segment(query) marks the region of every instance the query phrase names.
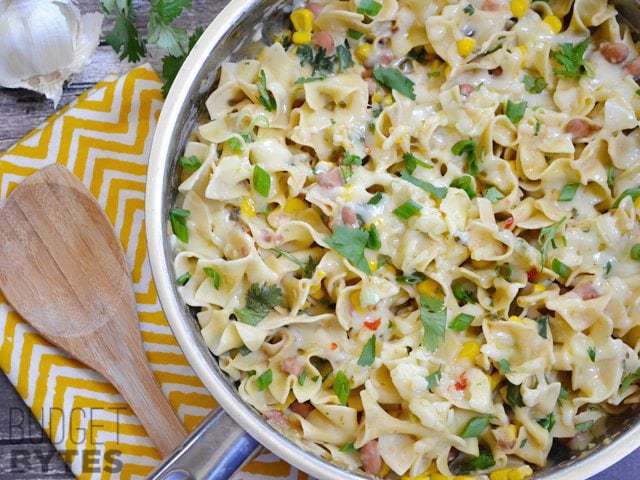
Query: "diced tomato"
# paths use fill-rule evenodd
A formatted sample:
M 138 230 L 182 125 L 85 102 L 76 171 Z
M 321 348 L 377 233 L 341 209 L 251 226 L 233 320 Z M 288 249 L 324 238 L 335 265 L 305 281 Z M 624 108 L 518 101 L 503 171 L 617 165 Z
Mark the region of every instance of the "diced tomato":
M 464 371 L 458 378 L 455 384 L 454 388 L 459 391 L 462 391 L 466 389 L 468 385 L 468 380 Z
M 503 224 L 504 228 L 510 230 L 512 230 L 514 226 L 514 217 L 511 216 L 505 220 Z
M 330 345 L 330 349 L 332 350 L 336 350 L 338 346 L 337 343 L 333 342 Z
M 378 329 L 381 323 L 381 319 L 377 319 L 373 321 L 370 322 L 365 320 L 364 325 L 367 329 L 374 331 Z
M 527 272 L 527 276 L 528 282 L 532 283 L 536 281 L 538 276 L 538 270 L 534 268 L 532 268 Z

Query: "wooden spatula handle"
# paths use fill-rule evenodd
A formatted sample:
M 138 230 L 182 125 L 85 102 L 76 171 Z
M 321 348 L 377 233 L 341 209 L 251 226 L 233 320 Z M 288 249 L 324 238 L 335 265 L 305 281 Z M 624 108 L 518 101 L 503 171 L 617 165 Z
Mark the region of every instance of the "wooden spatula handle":
M 168 402 L 156 380 L 152 371 L 148 365 L 146 358 L 141 358 L 128 366 L 119 364 L 119 371 L 109 379 L 121 393 L 164 458 L 169 454 L 185 440 L 187 433 Z

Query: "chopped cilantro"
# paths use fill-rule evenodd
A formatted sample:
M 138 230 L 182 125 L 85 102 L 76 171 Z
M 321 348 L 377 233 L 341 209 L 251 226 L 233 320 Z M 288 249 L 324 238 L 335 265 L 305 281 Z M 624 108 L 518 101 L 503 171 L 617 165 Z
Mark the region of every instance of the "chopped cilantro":
M 400 283 L 405 283 L 411 285 L 415 285 L 425 280 L 426 279 L 426 275 L 420 272 L 414 272 L 409 275 L 400 275 L 396 276 L 396 280 Z
M 376 353 L 376 336 L 372 335 L 369 340 L 365 344 L 359 358 L 357 362 L 358 365 L 364 367 L 372 365 L 375 359 Z
M 511 373 L 511 369 L 509 361 L 506 359 L 500 359 L 498 362 L 498 369 L 500 373 L 504 375 L 510 373 Z
M 556 239 L 567 217 L 561 218 L 561 220 L 541 229 L 538 238 L 538 243 L 541 254 L 541 267 L 544 268 L 549 250 L 552 248 L 557 248 Z
M 480 436 L 485 430 L 489 425 L 492 417 L 489 415 L 481 415 L 483 416 L 478 416 L 471 419 L 464 428 L 460 435 L 463 438 L 475 438 Z
M 636 261 L 640 261 L 640 243 L 635 243 L 632 247 L 630 251 L 630 258 Z
M 374 68 L 373 75 L 374 79 L 380 84 L 398 92 L 412 100 L 416 99 L 414 91 L 414 82 L 404 75 L 398 69 L 390 67 L 383 67 L 377 66 Z
M 476 289 L 475 285 L 471 282 L 465 279 L 457 279 L 452 282 L 451 287 L 454 296 L 460 303 L 461 301 L 463 305 L 469 303 L 477 303 L 476 293 Z
M 593 346 L 589 346 L 587 349 L 588 356 L 591 361 L 594 362 L 595 362 L 596 358 L 596 351 L 594 347 Z
M 372 205 L 377 205 L 382 199 L 383 195 L 381 192 L 377 192 L 368 200 L 367 204 Z
M 538 325 L 538 333 L 542 338 L 547 339 L 548 337 L 548 322 L 549 318 L 548 315 L 542 315 L 536 319 L 536 321 Z
M 565 185 L 562 189 L 559 195 L 558 200 L 562 202 L 567 202 L 573 200 L 579 187 L 580 187 L 580 183 L 571 183 Z
M 523 101 L 518 103 L 515 103 L 508 99 L 506 109 L 506 115 L 515 126 L 523 119 L 527 106 L 527 102 Z
M 432 352 L 436 351 L 440 343 L 444 340 L 445 334 L 447 313 L 443 301 L 438 298 L 424 295 L 420 295 L 420 319 L 424 329 L 423 338 L 423 345 L 425 349 Z
M 360 228 L 352 228 L 340 225 L 335 228 L 332 236 L 325 238 L 326 243 L 333 249 L 349 261 L 354 266 L 367 274 L 371 273 L 369 265 L 364 255 L 364 251 L 369 240 L 369 232 Z
M 559 49 L 552 52 L 552 57 L 559 63 L 559 68 L 554 69 L 554 73 L 562 77 L 576 79 L 586 73 L 586 69 L 584 55 L 589 45 L 589 38 L 576 44 L 568 43 L 563 43 L 559 45 Z
M 640 379 L 640 367 L 634 372 L 630 373 L 623 377 L 621 384 L 619 388 L 619 392 L 620 394 L 624 393 L 627 389 L 631 387 L 631 385 L 639 381 Z
M 434 388 L 436 388 L 439 384 L 439 382 L 442 376 L 441 370 L 439 369 L 430 374 L 426 377 L 427 385 L 428 390 L 432 392 Z
M 338 46 L 336 50 L 336 55 L 338 67 L 341 72 L 355 65 L 351 53 L 348 42 L 345 40 L 344 44 Z
M 484 195 L 491 203 L 495 203 L 499 201 L 500 200 L 504 199 L 504 194 L 494 186 L 491 186 L 486 190 Z
M 475 12 L 475 8 L 470 4 L 469 4 L 463 8 L 463 12 L 468 15 L 470 16 L 474 14 Z
M 341 404 L 345 405 L 347 404 L 350 391 L 349 381 L 346 375 L 343 371 L 338 371 L 335 376 L 333 383 L 332 388 L 334 392 L 338 398 Z
M 184 156 L 179 159 L 179 162 L 181 166 L 185 171 L 190 172 L 197 170 L 203 163 L 194 155 L 190 156 Z
M 547 88 L 547 83 L 544 78 L 540 77 L 536 77 L 526 74 L 523 79 L 524 86 L 527 92 L 535 94 L 539 94 Z
M 260 376 L 256 378 L 256 383 L 258 390 L 263 391 L 269 387 L 273 380 L 273 374 L 271 369 L 268 369 L 260 375 Z
M 382 4 L 374 0 L 360 0 L 357 7 L 357 13 L 359 13 L 371 17 L 375 17 L 381 10 L 383 6 Z
M 521 393 L 519 385 L 515 385 L 508 382 L 506 393 L 506 400 L 509 405 L 513 408 L 521 407 L 525 406 Z
M 357 40 L 361 38 L 364 34 L 363 33 L 353 29 L 349 28 L 347 32 L 347 36 L 352 39 Z
M 178 208 L 172 208 L 169 213 L 170 221 L 174 235 L 181 241 L 184 243 L 189 243 L 189 234 L 187 225 L 186 221 L 190 214 L 189 210 Z
M 551 432 L 556 422 L 555 416 L 553 412 L 552 412 L 544 418 L 538 420 L 537 423 L 547 430 L 547 431 Z
M 571 268 L 556 258 L 553 258 L 551 268 L 558 276 L 564 280 L 568 278 L 571 273 Z
M 366 247 L 376 251 L 380 249 L 382 245 L 377 228 L 375 224 L 371 224 L 368 230 L 369 236 Z
M 343 445 L 339 450 L 344 453 L 357 453 L 358 451 L 355 447 L 353 442 L 348 442 Z

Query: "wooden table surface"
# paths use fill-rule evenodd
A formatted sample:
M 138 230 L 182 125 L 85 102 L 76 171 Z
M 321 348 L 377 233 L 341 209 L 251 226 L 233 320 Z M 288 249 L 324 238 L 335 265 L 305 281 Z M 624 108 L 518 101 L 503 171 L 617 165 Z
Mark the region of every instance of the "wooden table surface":
M 41 428 L 4 374 L 0 373 L 0 480 L 74 479 L 72 475 L 42 432 Z M 36 93 L 20 89 L 12 90 L 0 88 L 0 152 L 4 151 L 54 113 L 53 103 Z M 131 64 L 120 62 L 118 55 L 103 41 L 113 22 L 109 20 L 104 23 L 102 40 L 90 62 L 83 71 L 73 76 L 66 86 L 58 109 L 72 101 L 80 94 L 108 75 L 124 73 L 131 68 Z M 208 24 L 229 0 L 192 0 L 193 7 L 182 15 L 177 24 L 190 28 Z M 145 30 L 146 16 L 148 1 L 134 0 L 140 30 Z M 75 0 L 83 12 L 91 12 L 100 10 L 99 0 Z M 161 59 L 152 51 L 148 61 L 157 68 Z
M 69 480 L 74 478 L 60 458 L 55 455 L 55 449 L 49 442 L 37 422 L 5 376 L 0 372 L 0 480 L 42 480 L 62 479 Z M 25 90 L 0 89 L 0 152 L 11 146 L 23 136 L 48 118 L 55 111 L 51 102 L 38 94 Z M 65 105 L 109 74 L 121 74 L 131 68 L 130 64 L 120 62 L 117 55 L 104 41 L 105 32 L 109 31 L 112 21 L 104 23 L 102 40 L 90 63 L 84 71 L 72 77 L 66 86 L 58 109 Z M 177 23 L 190 28 L 209 23 L 230 0 L 192 0 L 193 7 L 181 17 Z M 638 460 L 640 452 L 636 453 L 618 464 L 615 469 L 596 476 L 591 480 L 634 480 L 640 477 Z M 136 10 L 139 14 L 139 29 L 144 30 L 148 1 L 133 0 Z M 99 0 L 76 0 L 83 12 L 99 11 Z M 146 59 L 157 68 L 161 60 L 151 52 L 151 58 Z

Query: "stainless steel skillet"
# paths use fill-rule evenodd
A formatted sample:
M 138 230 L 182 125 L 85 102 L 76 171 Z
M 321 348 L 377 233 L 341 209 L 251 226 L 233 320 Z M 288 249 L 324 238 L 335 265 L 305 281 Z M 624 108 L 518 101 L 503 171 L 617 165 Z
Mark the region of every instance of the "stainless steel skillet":
M 167 230 L 168 211 L 174 203 L 177 190 L 178 169 L 177 162 L 194 127 L 205 100 L 217 80 L 218 67 L 224 60 L 254 55 L 257 50 L 255 40 L 270 38 L 281 28 L 291 6 L 291 0 L 232 0 L 207 29 L 181 69 L 162 110 L 152 146 L 148 171 L 146 197 L 146 225 L 151 267 L 159 297 L 172 329 L 192 368 L 223 409 L 213 414 L 150 478 L 175 480 L 192 478 L 218 480 L 227 479 L 257 447 L 256 440 L 283 459 L 316 478 L 326 480 L 354 480 L 368 477 L 345 471 L 317 456 L 303 450 L 274 429 L 254 410 L 241 400 L 234 386 L 221 370 L 205 344 L 195 317 L 178 295 L 172 263 L 174 255 L 169 242 L 170 234 Z M 576 455 L 566 451 L 554 451 L 548 467 L 537 472 L 534 478 L 549 480 L 584 480 L 613 464 L 640 446 L 640 414 L 636 412 L 623 418 L 612 418 L 608 427 L 607 440 L 586 455 Z M 627 0 L 618 2 L 623 5 L 625 17 L 632 23 L 640 14 L 636 1 Z

